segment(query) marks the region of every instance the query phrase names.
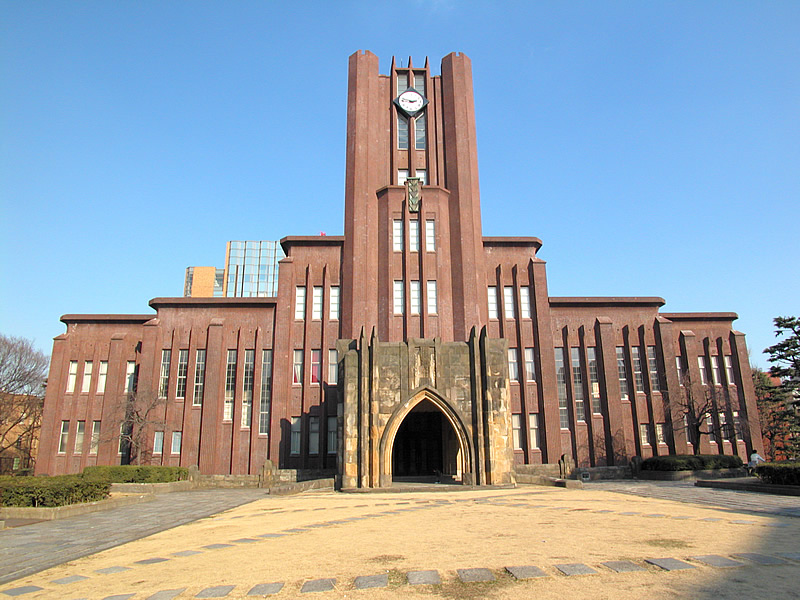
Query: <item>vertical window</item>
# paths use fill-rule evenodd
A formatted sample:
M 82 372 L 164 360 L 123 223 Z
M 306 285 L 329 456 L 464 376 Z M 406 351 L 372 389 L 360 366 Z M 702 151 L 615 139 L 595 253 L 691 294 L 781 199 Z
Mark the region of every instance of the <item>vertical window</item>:
M 311 384 L 319 384 L 321 381 L 321 350 L 311 350 Z
M 312 289 L 312 319 L 317 320 L 322 320 L 323 300 L 323 288 L 320 286 L 314 286 Z
M 295 320 L 303 320 L 305 317 L 306 290 L 305 286 L 296 286 L 295 311 Z
M 513 450 L 522 450 L 521 431 L 521 414 L 512 414 L 512 428 Z
M 403 221 L 399 219 L 395 219 L 393 222 L 392 234 L 393 250 L 395 252 L 401 252 L 403 249 Z
M 676 359 L 676 370 L 680 386 L 684 386 L 685 369 L 684 366 L 682 356 L 679 355 L 675 357 Z
M 409 252 L 419 252 L 419 220 L 414 219 L 409 221 Z
M 418 150 L 422 150 L 426 149 L 426 117 L 425 113 L 421 113 L 414 118 L 415 138 L 415 148 Z
M 410 314 L 415 315 L 420 314 L 420 304 L 421 300 L 420 296 L 421 292 L 420 287 L 420 282 L 413 280 L 410 283 Z
M 436 248 L 436 233 L 435 220 L 430 219 L 425 221 L 425 248 L 427 252 L 434 252 Z
M 315 455 L 319 454 L 320 436 L 320 420 L 318 416 L 309 416 L 309 455 Z
M 89 453 L 91 455 L 96 455 L 100 439 L 100 433 L 101 421 L 96 420 L 92 422 L 92 428 Z
M 587 347 L 587 360 L 589 376 L 589 382 L 590 394 L 592 405 L 592 412 L 595 414 L 602 414 L 602 407 L 600 391 L 599 373 L 597 360 L 596 347 Z
M 397 116 L 398 144 L 398 149 L 405 150 L 409 148 L 409 122 L 408 118 L 398 112 Z
M 527 319 L 531 318 L 531 311 L 530 288 L 527 286 L 522 286 L 520 289 L 520 314 L 521 318 Z
M 650 430 L 648 424 L 642 423 L 640 426 L 640 441 L 642 445 L 651 445 Z
M 698 356 L 698 364 L 701 382 L 702 385 L 707 385 L 708 381 L 708 375 L 706 361 L 704 356 Z
M 714 429 L 712 416 L 707 414 L 706 421 L 706 425 L 709 437 L 709 443 L 716 443 L 717 439 L 716 433 Z
M 184 399 L 186 395 L 188 368 L 188 359 L 189 353 L 188 349 L 179 349 L 176 390 L 176 399 Z
M 259 423 L 259 434 L 269 434 L 269 423 L 271 399 L 272 354 L 272 350 L 266 348 L 262 353 L 261 388 L 260 400 Z
M 664 427 L 664 423 L 658 423 L 655 425 L 656 431 L 655 429 L 656 435 L 656 440 L 657 444 L 666 444 L 666 440 Z
M 303 351 L 300 349 L 295 349 L 293 352 L 293 384 L 299 385 L 302 384 L 303 366 Z
M 82 380 L 81 393 L 88 393 L 90 389 L 91 378 L 93 369 L 93 361 L 85 361 L 84 365 L 83 376 Z
M 565 362 L 565 357 L 566 349 L 557 347 L 555 350 L 555 360 L 557 380 L 557 387 L 559 407 L 560 429 L 569 429 L 569 416 L 568 409 L 567 386 Z
M 206 361 L 206 349 L 198 349 L 196 352 L 195 375 L 193 397 L 193 405 L 198 406 L 202 405 L 204 390 L 204 385 Z
M 503 288 L 504 308 L 504 319 L 511 319 L 515 317 L 514 304 L 514 288 L 510 286 L 506 286 Z
M 529 425 L 530 441 L 532 448 L 536 449 L 540 448 L 540 439 L 539 418 L 539 414 L 528 414 Z
M 340 316 L 340 286 L 330 286 L 330 297 L 329 318 L 332 320 L 338 320 Z
M 631 346 L 631 352 L 633 363 L 634 379 L 636 392 L 640 392 L 644 391 L 643 372 L 640 349 L 640 346 Z
M 735 378 L 734 371 L 732 363 L 732 357 L 729 355 L 724 355 L 724 365 L 726 374 L 727 384 L 730 385 L 735 385 Z
M 74 454 L 81 454 L 83 449 L 85 430 L 85 421 L 79 420 L 77 423 L 76 433 L 74 445 Z
M 293 455 L 300 455 L 301 439 L 301 417 L 292 417 L 291 420 L 290 452 Z
M 134 392 L 136 388 L 136 366 L 135 361 L 127 361 L 126 368 L 126 373 L 124 391 L 126 393 Z
M 226 376 L 223 420 L 228 421 L 233 419 L 236 380 L 237 360 L 237 350 L 233 349 L 227 350 L 226 372 Z
M 438 314 L 438 305 L 437 282 L 434 280 L 427 280 L 427 310 L 428 314 Z
M 649 372 L 650 385 L 651 391 L 657 392 L 661 391 L 660 377 L 658 369 L 655 346 L 647 346 L 648 374 Z
M 394 280 L 393 285 L 393 310 L 395 315 L 400 315 L 404 314 L 404 296 L 403 281 Z
M 581 364 L 580 348 L 574 346 L 571 350 L 571 357 L 573 392 L 576 408 L 576 420 L 586 422 L 585 407 L 585 397 Z
M 409 176 L 409 172 L 408 169 L 398 169 L 397 176 L 397 185 L 405 185 L 406 182 Z
M 328 383 L 334 385 L 338 383 L 338 351 L 334 349 L 335 350 L 329 350 L 328 363 Z
M 108 361 L 102 361 L 100 362 L 96 392 L 98 394 L 104 393 L 105 389 L 108 367 Z
M 710 357 L 711 361 L 712 371 L 711 370 L 713 384 L 716 386 L 721 385 L 721 371 L 720 367 L 719 356 L 715 355 Z
M 732 416 L 733 416 L 734 434 L 737 441 L 743 441 L 742 422 L 738 411 L 733 411 Z
M 718 414 L 721 433 L 724 440 L 729 441 L 733 440 L 733 432 L 731 431 L 731 427 L 728 421 L 726 412 L 720 412 Z
M 252 419 L 252 407 L 254 387 L 254 376 L 255 350 L 246 348 L 244 358 L 243 386 L 242 403 L 242 417 L 241 426 L 248 429 L 251 425 Z
M 171 449 L 171 454 L 181 454 L 182 432 L 178 431 L 172 432 Z
M 327 418 L 327 454 L 337 454 L 337 429 L 338 425 L 336 416 L 331 416 Z
M 424 169 L 416 169 L 415 174 L 415 175 L 419 180 L 420 185 L 427 185 L 428 181 L 427 180 L 427 171 Z
M 534 348 L 525 348 L 524 351 L 525 371 L 526 381 L 536 381 L 535 358 Z
M 170 370 L 171 356 L 171 349 L 163 349 L 162 352 L 159 383 L 159 398 L 165 398 L 168 394 L 168 387 Z
M 69 430 L 69 421 L 61 421 L 61 430 L 59 442 L 59 447 L 58 452 L 64 454 L 62 453 L 66 453 Z
M 154 437 L 153 454 L 162 454 L 163 450 L 164 432 L 162 431 L 157 431 L 154 433 Z
M 408 81 L 408 72 L 403 73 L 398 73 L 397 75 L 398 91 L 399 93 L 409 88 Z
M 497 287 L 496 286 L 488 286 L 488 314 L 490 319 L 498 319 Z
M 421 95 L 425 96 L 425 73 L 414 73 L 414 86 L 415 90 L 419 92 Z
M 120 423 L 119 433 L 118 454 L 123 454 L 125 450 L 129 443 L 129 439 L 126 433 L 126 423 Z
M 517 348 L 508 348 L 508 360 L 509 378 L 510 382 L 518 382 L 519 380 L 518 352 Z
M 627 368 L 624 347 L 616 347 L 616 355 L 618 371 L 618 377 L 620 385 L 621 399 L 626 400 L 629 398 L 629 389 L 627 375 Z
M 75 390 L 76 381 L 77 377 L 77 361 L 70 361 L 69 366 L 68 378 L 66 388 L 66 393 L 73 393 Z

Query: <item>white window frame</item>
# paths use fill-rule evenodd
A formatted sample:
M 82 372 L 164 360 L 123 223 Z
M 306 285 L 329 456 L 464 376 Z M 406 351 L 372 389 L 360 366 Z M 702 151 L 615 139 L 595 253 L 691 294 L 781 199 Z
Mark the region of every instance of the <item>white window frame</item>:
M 510 383 L 519 383 L 520 376 L 519 369 L 519 354 L 517 348 L 509 348 L 507 353 L 508 359 L 509 379 Z
M 179 349 L 177 370 L 176 377 L 176 399 L 185 399 L 188 383 L 188 371 L 189 349 Z
M 727 382 L 728 385 L 736 385 L 735 374 L 732 362 L 732 355 L 725 355 L 723 358 Z
M 295 305 L 295 312 L 294 316 L 295 320 L 305 320 L 306 296 L 306 286 L 296 286 Z
M 522 444 L 521 433 L 521 414 L 512 414 L 512 436 L 513 450 L 518 451 L 523 450 Z
M 409 169 L 398 169 L 397 174 L 397 185 L 401 186 L 405 185 L 406 182 L 409 176 Z
M 171 364 L 171 349 L 162 349 L 159 378 L 159 387 L 158 398 L 167 398 L 169 391 L 169 380 Z
M 335 349 L 333 349 L 328 351 L 328 383 L 334 385 L 338 384 L 338 351 Z
M 301 417 L 291 417 L 290 444 L 290 455 L 295 456 L 299 455 L 301 450 Z
M 404 248 L 404 228 L 402 219 L 394 219 L 392 223 L 392 246 L 394 252 L 402 252 Z
M 497 290 L 497 286 L 488 286 L 487 296 L 488 298 L 488 319 L 499 319 L 498 303 Z
M 700 355 L 698 358 L 698 366 L 700 375 L 701 385 L 708 385 L 708 379 L 707 362 L 704 355 Z
M 135 361 L 127 361 L 126 366 L 126 373 L 124 387 L 124 393 L 130 393 L 134 391 L 136 386 L 135 384 L 136 372 L 136 365 Z
M 528 414 L 530 442 L 532 449 L 540 449 L 540 431 L 539 414 L 535 413 Z
M 393 285 L 393 313 L 396 315 L 404 315 L 404 282 L 401 280 L 394 280 Z
M 340 286 L 330 286 L 330 296 L 329 319 L 334 320 L 338 320 L 340 317 Z
M 96 455 L 100 440 L 101 422 L 100 420 L 94 420 L 92 423 L 92 429 L 90 442 L 89 455 Z
M 83 449 L 86 421 L 84 420 L 78 420 L 76 426 L 76 433 L 74 443 L 73 454 L 81 454 Z
M 420 229 L 419 224 L 420 224 L 418 219 L 410 219 L 409 222 L 409 252 L 419 252 L 420 248 Z
M 96 388 L 96 394 L 103 394 L 105 391 L 108 367 L 108 361 L 100 361 L 97 383 Z
M 322 353 L 321 349 L 311 349 L 311 385 L 320 385 L 322 382 Z
M 528 347 L 524 349 L 525 377 L 527 382 L 535 382 L 536 380 L 535 355 L 535 351 L 533 347 Z
M 531 301 L 530 286 L 520 286 L 520 317 L 524 319 L 531 319 Z
M 154 431 L 153 454 L 155 455 L 159 455 L 163 454 L 164 431 Z
M 419 280 L 410 280 L 410 315 L 419 315 L 421 311 L 421 289 Z
M 269 421 L 271 405 L 271 388 L 272 366 L 272 349 L 264 349 L 262 352 L 261 383 L 259 418 L 259 435 L 269 435 Z
M 69 431 L 69 420 L 61 420 L 61 429 L 59 441 L 58 454 L 65 454 L 67 450 L 68 439 Z
M 438 314 L 438 295 L 437 284 L 436 280 L 427 280 L 427 313 L 430 315 Z
M 84 364 L 82 382 L 81 389 L 81 393 L 89 393 L 91 385 L 91 381 L 93 369 L 93 361 L 85 361 Z
M 242 404 L 241 427 L 246 429 L 251 427 L 252 422 L 252 409 L 254 389 L 255 367 L 255 349 L 245 349 L 244 366 L 244 370 L 242 380 Z
M 192 395 L 192 406 L 202 406 L 204 391 L 204 387 L 206 363 L 206 349 L 196 349 L 196 355 L 194 381 L 194 387 Z
M 436 252 L 436 224 L 434 219 L 427 219 L 425 222 L 425 248 L 426 252 Z
M 711 371 L 712 381 L 715 386 L 719 386 L 722 384 L 721 377 L 721 368 L 719 358 L 717 355 L 713 355 L 710 357 L 711 361 Z
M 302 385 L 303 381 L 303 376 L 304 358 L 302 349 L 293 349 L 293 372 L 292 381 L 293 385 Z
M 74 393 L 76 385 L 77 375 L 78 361 L 70 361 L 69 364 L 68 376 L 66 386 L 65 393 Z
M 312 320 L 322 320 L 323 304 L 323 286 L 312 286 Z
M 514 286 L 503 286 L 503 301 L 504 319 L 515 319 L 514 294 Z
M 172 434 L 170 453 L 173 455 L 178 455 L 181 453 L 182 437 L 182 431 L 173 431 Z
M 234 408 L 236 384 L 238 354 L 236 349 L 228 349 L 226 359 L 225 386 L 223 421 L 232 421 L 234 412 Z

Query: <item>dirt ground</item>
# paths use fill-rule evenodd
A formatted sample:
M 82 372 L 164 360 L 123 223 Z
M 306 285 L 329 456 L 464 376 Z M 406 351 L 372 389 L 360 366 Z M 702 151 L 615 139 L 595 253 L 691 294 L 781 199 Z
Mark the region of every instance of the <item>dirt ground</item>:
M 256 583 L 287 582 L 276 598 L 298 597 L 303 582 L 320 578 L 337 578 L 335 590 L 301 595 L 307 598 L 533 598 L 651 599 L 666 598 L 800 598 L 800 563 L 762 567 L 743 560 L 745 566 L 725 570 L 704 565 L 691 557 L 710 554 L 726 556 L 746 552 L 769 554 L 800 551 L 799 519 L 770 517 L 600 491 L 534 487 L 516 489 L 425 493 L 351 494 L 321 492 L 289 497 L 271 497 L 66 564 L 5 585 L 3 589 L 35 584 L 45 590 L 24 595 L 25 600 L 43 598 L 100 599 L 119 594 L 135 593 L 134 600 L 143 600 L 161 590 L 187 588 L 177 598 L 192 598 L 209 586 L 236 585 L 227 598 L 244 598 Z M 497 578 L 495 582 L 463 584 L 457 579 L 456 568 L 489 567 Z M 442 585 L 409 586 L 404 575 L 410 570 L 439 570 Z M 504 571 L 505 566 L 538 565 L 549 577 L 518 582 Z M 697 566 L 693 570 L 667 572 L 643 562 L 646 558 L 678 558 Z M 358 575 L 389 574 L 389 588 L 355 590 L 352 583 Z M 582 563 L 596 570 L 598 574 L 566 577 L 554 565 L 566 563 Z M 611 560 L 629 560 L 646 568 L 642 572 L 616 573 L 600 564 Z M 89 578 L 65 585 L 52 584 L 55 579 L 81 574 Z M 124 572 L 101 576 L 94 571 L 113 566 L 132 567 Z M 279 538 L 257 536 L 317 525 Z M 157 564 L 133 564 L 139 560 L 158 557 L 171 559 Z M 211 550 L 203 546 L 220 543 L 233 545 Z M 187 549 L 199 552 L 188 556 L 172 556 Z

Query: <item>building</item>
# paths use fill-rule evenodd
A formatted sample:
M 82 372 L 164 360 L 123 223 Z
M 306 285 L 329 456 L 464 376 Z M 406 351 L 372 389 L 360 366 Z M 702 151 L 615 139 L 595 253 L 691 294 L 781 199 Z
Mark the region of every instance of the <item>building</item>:
M 187 267 L 184 288 L 184 297 L 273 297 L 277 295 L 279 261 L 285 256 L 278 241 L 228 241 L 226 249 L 225 269 L 210 267 Z
M 283 237 L 277 289 L 274 296 L 158 298 L 149 301 L 154 312 L 141 315 L 64 315 L 67 332 L 55 338 L 37 473 L 75 472 L 90 464 L 115 464 L 128 458 L 118 433 L 128 427 L 118 409 L 133 393 L 154 400 L 154 419 L 143 424 L 139 459 L 156 464 L 198 466 L 202 473 L 256 474 L 267 458 L 285 468 L 336 471 L 342 488 L 385 487 L 397 479 L 437 477 L 475 485 L 512 483 L 517 465 L 555 464 L 564 455 L 584 467 L 626 464 L 631 457 L 692 452 L 684 423 L 686 399 L 709 399 L 715 408 L 705 426 L 719 434 L 699 440 L 703 453 L 745 454 L 762 446 L 744 335 L 732 329 L 735 313 L 662 313 L 663 299 L 655 297 L 549 297 L 545 262 L 537 256 L 543 243 L 536 237 L 488 237 L 482 231 L 470 59 L 456 52 L 443 58 L 439 76 L 425 66 L 392 66 L 388 75 L 380 75 L 377 56 L 360 50 L 349 58 L 344 236 Z M 75 444 L 77 432 L 90 430 L 99 442 Z

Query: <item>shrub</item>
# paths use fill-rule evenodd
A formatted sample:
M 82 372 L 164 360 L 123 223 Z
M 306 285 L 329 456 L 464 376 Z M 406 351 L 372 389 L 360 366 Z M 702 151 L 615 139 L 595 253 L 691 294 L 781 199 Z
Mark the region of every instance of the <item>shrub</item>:
M 141 466 L 131 465 L 121 466 L 89 466 L 84 469 L 83 476 L 90 479 L 106 480 L 115 483 L 164 483 L 184 480 L 188 479 L 188 469 L 181 467 L 158 466 L 146 465 Z
M 110 487 L 110 482 L 101 480 L 89 480 L 77 475 L 65 475 L 52 477 L 16 477 L 0 481 L 0 505 L 5 506 L 28 507 L 55 507 L 101 500 L 107 497 Z
M 672 471 L 695 470 L 703 470 L 733 468 L 741 468 L 743 464 L 740 457 L 731 455 L 669 455 L 665 456 L 657 456 L 646 459 L 642 462 L 641 469 L 651 471 Z
M 755 470 L 758 477 L 765 483 L 783 485 L 800 485 L 800 462 L 789 462 L 787 463 L 763 463 L 756 466 Z

